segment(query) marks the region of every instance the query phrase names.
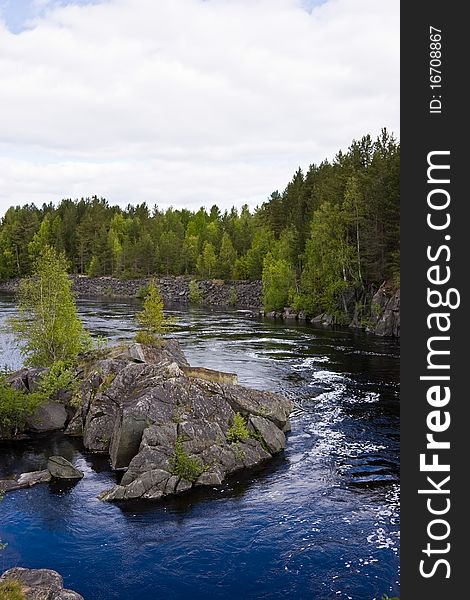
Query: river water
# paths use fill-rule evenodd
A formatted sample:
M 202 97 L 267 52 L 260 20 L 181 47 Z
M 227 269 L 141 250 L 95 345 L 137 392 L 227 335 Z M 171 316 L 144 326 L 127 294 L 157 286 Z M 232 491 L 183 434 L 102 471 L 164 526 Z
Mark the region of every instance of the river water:
M 380 599 L 383 593 L 398 595 L 399 587 L 399 346 L 394 340 L 343 330 L 318 329 L 293 323 L 283 324 L 260 320 L 246 312 L 180 308 L 170 310 L 178 319 L 178 329 L 173 334 L 180 342 L 191 364 L 238 373 L 240 384 L 285 393 L 296 403 L 286 452 L 261 470 L 229 480 L 223 486 L 155 503 L 107 504 L 97 500 L 98 493 L 116 482 L 106 458 L 85 453 L 79 441 L 57 435 L 11 445 L 0 445 L 0 475 L 42 469 L 49 455 L 61 453 L 85 472 L 85 478 L 75 485 L 49 484 L 7 494 L 0 505 L 0 539 L 9 545 L 0 554 L 1 570 L 15 566 L 57 569 L 64 577 L 66 586 L 80 592 L 88 600 L 278 599 L 315 600 L 345 599 L 360 600 Z M 92 334 L 106 336 L 111 342 L 133 337 L 136 302 L 79 300 L 79 312 Z M 0 366 L 19 367 L 22 360 L 6 332 L 0 333 Z M 0 321 L 15 310 L 11 297 L 0 295 Z

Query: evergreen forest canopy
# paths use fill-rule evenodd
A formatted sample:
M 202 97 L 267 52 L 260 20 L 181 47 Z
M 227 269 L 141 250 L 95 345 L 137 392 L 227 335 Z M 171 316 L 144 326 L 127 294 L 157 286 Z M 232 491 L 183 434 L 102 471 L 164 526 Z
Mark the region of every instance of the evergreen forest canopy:
M 337 314 L 346 309 L 346 292 L 353 290 L 357 300 L 387 280 L 399 282 L 399 172 L 400 148 L 396 140 L 384 129 L 374 142 L 368 135 L 352 143 L 346 153 L 339 152 L 333 160 L 311 165 L 305 173 L 299 168 L 282 193 L 273 192 L 266 202 L 251 212 L 247 205 L 222 212 L 215 205 L 209 210 L 168 209 L 163 211 L 156 206 L 150 211 L 145 203 L 126 207 L 110 206 L 104 198 L 63 199 L 57 207 L 51 203 L 38 208 L 33 204 L 9 208 L 0 223 L 0 279 L 29 276 L 34 263 L 48 245 L 65 254 L 72 273 L 129 278 L 153 275 L 189 275 L 204 278 L 237 279 L 263 279 L 265 309 L 272 310 L 291 305 L 312 314 L 322 312 Z

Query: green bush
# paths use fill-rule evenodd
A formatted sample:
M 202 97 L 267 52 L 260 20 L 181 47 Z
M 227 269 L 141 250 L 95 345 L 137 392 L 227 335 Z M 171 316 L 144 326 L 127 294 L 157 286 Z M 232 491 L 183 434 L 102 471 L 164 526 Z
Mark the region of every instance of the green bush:
M 59 360 L 73 360 L 89 346 L 89 337 L 78 317 L 75 301 L 67 271 L 67 261 L 64 254 L 58 253 L 47 245 L 37 259 L 33 275 L 26 279 L 21 280 L 18 293 L 18 313 L 7 321 L 21 347 L 21 351 L 25 358 L 25 362 L 31 366 L 46 367 Z
M 232 426 L 228 429 L 226 437 L 229 443 L 233 443 L 246 441 L 249 437 L 250 433 L 246 425 L 246 422 L 244 418 L 241 414 L 237 412 L 234 416 L 234 420 Z
M 0 598 L 3 600 L 25 600 L 25 596 L 23 592 L 23 587 L 19 581 L 13 579 L 9 579 L 0 583 Z
M 141 286 L 137 292 L 136 291 L 135 297 L 142 300 L 146 298 L 149 293 L 149 284 L 144 284 L 146 285 Z
M 43 376 L 40 381 L 38 387 L 38 392 L 42 395 L 45 400 L 53 398 L 54 395 L 60 391 L 74 391 L 78 386 L 78 381 L 72 370 L 72 366 L 70 362 L 59 360 L 55 362 Z
M 135 339 L 138 343 L 157 346 L 161 344 L 163 334 L 172 331 L 172 327 L 176 319 L 164 316 L 164 307 L 162 298 L 157 287 L 154 282 L 150 282 L 148 286 L 149 290 L 143 304 L 143 310 L 136 315 L 139 325 L 139 329 L 136 334 Z
M 176 475 L 188 481 L 193 482 L 201 475 L 204 470 L 197 460 L 190 457 L 185 451 L 182 444 L 182 439 L 178 436 L 175 445 L 174 455 L 170 462 L 170 466 L 172 475 Z
M 189 284 L 189 301 L 192 303 L 197 304 L 201 304 L 203 301 L 203 296 L 199 286 L 196 280 L 191 280 Z
M 38 383 L 37 390 L 32 393 L 16 389 L 8 383 L 5 375 L 0 375 L 0 427 L 11 429 L 15 432 L 23 427 L 27 417 L 31 414 L 43 403 L 51 399 L 60 391 L 76 391 L 78 387 L 79 382 L 73 373 L 69 363 L 60 360 L 55 362 L 41 378 Z
M 0 374 L 0 427 L 13 430 L 15 432 L 23 426 L 27 417 L 38 407 L 42 399 L 41 394 L 29 394 L 23 391 L 16 389 L 9 384 L 4 376 Z
M 230 306 L 234 306 L 236 305 L 238 300 L 238 296 L 236 288 L 233 285 L 230 289 L 229 294 L 228 303 Z

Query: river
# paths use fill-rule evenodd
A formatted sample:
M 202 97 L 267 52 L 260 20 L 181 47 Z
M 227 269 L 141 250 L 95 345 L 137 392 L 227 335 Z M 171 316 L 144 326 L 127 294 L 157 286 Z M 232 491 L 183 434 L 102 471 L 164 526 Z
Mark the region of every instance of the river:
M 318 329 L 300 324 L 267 322 L 246 312 L 174 307 L 170 311 L 179 321 L 174 335 L 180 342 L 191 364 L 238 373 L 240 384 L 285 393 L 297 404 L 285 453 L 258 472 L 233 478 L 222 486 L 155 503 L 106 504 L 96 499 L 99 492 L 116 482 L 106 458 L 85 453 L 79 441 L 58 434 L 20 443 L 0 445 L 0 475 L 44 468 L 48 455 L 61 453 L 85 472 L 85 478 L 75 485 L 49 484 L 7 494 L 0 504 L 0 539 L 9 545 L 0 553 L 0 570 L 16 566 L 57 569 L 64 577 L 66 586 L 79 592 L 88 600 L 200 600 L 212 599 L 380 600 L 382 594 L 399 595 L 399 345 L 395 340 L 344 330 Z M 139 305 L 136 301 L 81 300 L 77 303 L 82 319 L 93 334 L 107 337 L 111 342 L 131 338 L 135 327 L 133 316 Z M 6 331 L 0 332 L 0 365 L 18 368 L 22 359 Z M 15 310 L 12 298 L 6 295 L 0 297 L 0 323 Z

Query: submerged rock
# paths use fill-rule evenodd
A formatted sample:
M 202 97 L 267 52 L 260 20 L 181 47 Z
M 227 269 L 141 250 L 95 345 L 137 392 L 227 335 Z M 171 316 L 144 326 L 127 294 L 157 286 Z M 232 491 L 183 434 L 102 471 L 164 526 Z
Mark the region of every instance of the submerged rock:
M 80 479 L 84 477 L 84 473 L 78 469 L 73 466 L 69 461 L 64 458 L 60 456 L 50 456 L 47 463 L 47 468 L 50 474 L 53 477 L 60 479 Z
M 55 571 L 48 569 L 28 569 L 19 567 L 15 567 L 3 573 L 0 579 L 0 584 L 9 581 L 15 581 L 20 583 L 25 600 L 84 600 L 83 596 L 71 590 L 64 589 L 64 582 L 62 576 Z

